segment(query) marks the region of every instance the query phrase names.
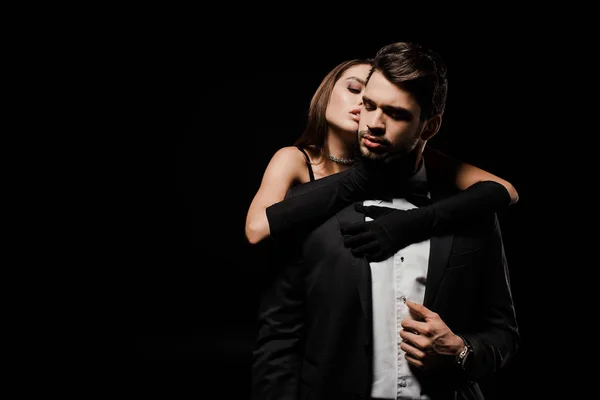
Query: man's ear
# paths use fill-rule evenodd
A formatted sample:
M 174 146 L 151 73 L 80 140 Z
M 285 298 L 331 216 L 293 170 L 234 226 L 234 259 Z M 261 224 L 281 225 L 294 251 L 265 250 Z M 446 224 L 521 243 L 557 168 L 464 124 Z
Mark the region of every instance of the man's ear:
M 439 131 L 442 121 L 442 115 L 437 115 L 428 120 L 424 121 L 424 126 L 420 135 L 421 140 L 426 141 L 430 139 Z

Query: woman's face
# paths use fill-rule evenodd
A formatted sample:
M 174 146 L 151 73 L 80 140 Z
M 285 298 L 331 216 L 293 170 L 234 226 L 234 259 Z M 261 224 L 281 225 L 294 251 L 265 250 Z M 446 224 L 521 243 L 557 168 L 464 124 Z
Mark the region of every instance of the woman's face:
M 367 76 L 370 70 L 370 65 L 356 65 L 346 70 L 334 85 L 326 112 L 326 119 L 329 127 L 338 130 L 347 131 L 356 134 L 358 127 L 358 123 L 361 109 L 363 93 Z

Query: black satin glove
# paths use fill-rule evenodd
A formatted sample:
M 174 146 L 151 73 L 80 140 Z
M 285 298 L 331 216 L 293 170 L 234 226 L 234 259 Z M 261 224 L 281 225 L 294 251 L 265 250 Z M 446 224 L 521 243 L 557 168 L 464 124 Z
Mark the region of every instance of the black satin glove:
M 358 257 L 365 257 L 370 261 L 382 261 L 388 258 L 404 247 L 427 239 L 434 235 L 441 235 L 449 232 L 461 225 L 467 223 L 494 212 L 510 204 L 510 196 L 507 190 L 501 184 L 491 181 L 482 181 L 452 196 L 422 207 L 408 210 L 398 210 L 393 208 L 374 206 L 364 206 L 360 203 L 355 203 L 355 209 L 359 212 L 374 219 L 374 221 L 361 222 L 341 229 L 346 247 L 350 248 L 353 254 Z
M 428 207 L 406 210 L 399 210 L 394 208 L 375 206 L 365 206 L 360 203 L 355 203 L 356 211 L 370 217 L 374 221 L 360 222 L 341 229 L 345 246 L 351 249 L 353 255 L 360 258 L 365 256 L 369 262 L 377 262 L 385 260 L 393 255 L 399 250 L 411 244 L 427 239 L 430 229 L 429 222 L 432 218 L 431 211 Z
M 389 160 L 372 160 L 361 155 L 357 150 L 354 155 L 355 163 L 348 169 L 338 174 L 338 179 L 330 179 L 331 183 L 326 185 L 316 182 L 305 183 L 305 191 L 301 194 L 274 204 L 266 209 L 266 213 L 269 224 L 271 238 L 277 240 L 292 237 L 297 238 L 302 236 L 342 209 L 357 201 L 369 198 L 378 198 L 379 194 L 389 190 L 392 184 L 401 186 L 414 169 L 414 159 L 407 157 Z M 311 184 L 314 188 L 309 190 Z

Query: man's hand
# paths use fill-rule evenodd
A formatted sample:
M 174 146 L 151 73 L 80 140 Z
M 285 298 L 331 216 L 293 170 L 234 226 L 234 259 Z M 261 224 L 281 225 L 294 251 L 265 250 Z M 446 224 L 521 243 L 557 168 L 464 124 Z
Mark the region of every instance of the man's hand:
M 406 353 L 405 357 L 409 363 L 421 369 L 428 370 L 434 369 L 442 363 L 451 363 L 464 347 L 464 341 L 458 336 L 454 334 L 438 314 L 419 304 L 407 300 L 406 304 L 409 308 L 410 312 L 414 319 L 403 319 L 401 322 L 402 329 L 399 334 L 403 340 L 400 347 Z

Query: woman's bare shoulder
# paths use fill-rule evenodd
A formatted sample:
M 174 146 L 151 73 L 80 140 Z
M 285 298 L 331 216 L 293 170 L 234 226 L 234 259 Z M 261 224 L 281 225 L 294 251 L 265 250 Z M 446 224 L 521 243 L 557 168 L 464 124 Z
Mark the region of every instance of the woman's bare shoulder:
M 287 146 L 281 148 L 276 151 L 271 159 L 267 168 L 270 170 L 278 171 L 278 175 L 285 173 L 297 177 L 306 167 L 306 159 L 300 150 L 294 146 Z
M 277 150 L 272 157 L 272 161 L 282 162 L 305 163 L 305 158 L 300 149 L 295 146 L 286 146 Z

